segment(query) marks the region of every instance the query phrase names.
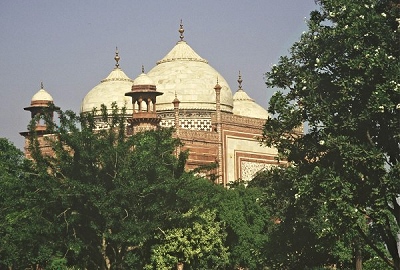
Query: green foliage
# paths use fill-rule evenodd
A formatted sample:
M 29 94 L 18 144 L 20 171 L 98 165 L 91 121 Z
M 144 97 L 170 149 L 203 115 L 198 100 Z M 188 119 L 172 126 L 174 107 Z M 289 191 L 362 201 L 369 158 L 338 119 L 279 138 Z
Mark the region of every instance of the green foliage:
M 266 85 L 285 89 L 278 92 L 271 98 L 269 112 L 275 116 L 269 119 L 264 128 L 264 141 L 266 145 L 277 147 L 281 156 L 297 167 L 277 175 L 286 175 L 290 180 L 285 183 L 276 183 L 279 193 L 289 189 L 291 193 L 273 206 L 278 214 L 289 214 L 288 210 L 293 206 L 295 218 L 306 221 L 307 229 L 316 234 L 317 239 L 344 235 L 352 242 L 356 238 L 370 246 L 375 254 L 396 269 L 400 269 L 400 262 L 397 235 L 400 231 L 400 207 L 398 199 L 400 194 L 400 166 L 398 162 L 400 155 L 400 49 L 399 20 L 400 6 L 393 1 L 360 0 L 356 1 L 342 0 L 319 0 L 321 10 L 312 12 L 308 24 L 308 29 L 292 47 L 289 56 L 281 57 L 279 63 L 266 74 Z M 305 123 L 308 128 L 304 135 L 299 136 L 294 130 Z M 347 260 L 344 252 L 337 252 L 343 260 Z
M 33 264 L 39 264 L 48 260 L 53 256 L 56 245 L 53 241 L 46 241 L 54 237 L 55 239 L 56 232 L 52 226 L 52 216 L 47 214 L 50 212 L 53 206 L 53 197 L 46 178 L 41 178 L 32 168 L 32 164 L 24 158 L 23 153 L 5 139 L 1 138 L 0 141 L 0 268 L 5 268 L 12 267 L 20 269 Z
M 272 224 L 271 220 L 271 216 L 264 207 L 260 205 L 260 199 L 262 196 L 262 190 L 258 188 L 245 187 L 244 182 L 239 182 L 229 184 L 229 189 L 224 190 L 221 196 L 218 207 L 220 219 L 224 221 L 228 235 L 226 242 L 230 252 L 230 264 L 233 269 L 239 267 L 251 269 L 262 269 L 264 265 L 266 255 L 261 251 L 268 239 L 267 227 Z
M 192 209 L 182 215 L 181 226 L 177 228 L 170 229 L 165 231 L 161 230 L 157 237 L 160 241 L 160 243 L 152 247 L 152 264 L 146 266 L 145 269 L 172 269 L 179 263 L 184 263 L 184 269 L 224 269 L 228 262 L 228 250 L 224 245 L 226 234 L 223 229 L 223 224 L 216 219 L 216 212 L 210 210 L 200 211 L 197 209 Z
M 344 219 L 336 213 L 329 210 L 325 201 L 314 199 L 316 191 L 304 189 L 304 183 L 308 182 L 308 186 L 311 186 L 312 176 L 300 176 L 299 167 L 289 167 L 287 168 L 278 168 L 260 173 L 249 185 L 254 186 L 260 186 L 266 195 L 262 197 L 261 204 L 270 211 L 270 215 L 274 217 L 275 224 L 268 228 L 269 239 L 265 246 L 263 251 L 266 257 L 267 265 L 274 269 L 297 269 L 321 267 L 335 265 L 341 269 L 353 268 L 354 260 L 354 250 L 366 245 L 358 236 L 356 231 L 351 226 L 351 220 L 347 220 L 338 228 L 337 219 Z M 375 255 L 370 250 L 362 248 L 364 260 L 368 260 Z
M 114 106 L 110 115 L 104 106 L 101 115 L 89 114 L 77 115 L 71 111 L 59 112 L 59 122 L 53 122 L 44 115 L 48 134 L 45 138 L 50 154 L 45 154 L 37 136 L 32 136 L 29 149 L 34 160 L 33 167 L 36 177 L 33 181 L 22 180 L 11 187 L 29 185 L 30 190 L 40 190 L 34 201 L 27 201 L 27 195 L 23 189 L 20 193 L 10 193 L 21 200 L 20 206 L 9 200 L 11 206 L 18 210 L 8 214 L 7 219 L 15 219 L 15 227 L 9 228 L 12 234 L 16 228 L 22 232 L 27 229 L 31 233 L 20 236 L 23 242 L 4 238 L 5 243 L 13 241 L 15 254 L 21 253 L 25 245 L 37 251 L 29 254 L 28 259 L 17 262 L 22 256 L 17 254 L 12 261 L 9 254 L 4 257 L 11 260 L 7 265 L 15 267 L 28 267 L 34 264 L 52 269 L 58 267 L 98 269 L 140 269 L 154 265 L 174 265 L 178 259 L 189 269 L 224 268 L 230 266 L 246 266 L 255 269 L 261 264 L 262 256 L 258 250 L 265 238 L 263 231 L 265 226 L 263 210 L 256 201 L 260 194 L 240 187 L 228 190 L 205 179 L 194 176 L 193 172 L 187 173 L 184 169 L 187 153 L 183 152 L 179 157 L 175 157 L 175 149 L 181 143 L 172 137 L 172 129 L 163 129 L 126 136 L 124 115 Z M 30 214 L 29 224 L 22 222 L 20 215 Z M 33 241 L 32 233 L 44 232 Z M 35 126 L 33 121 L 30 127 L 33 134 Z M 105 129 L 98 129 L 98 120 Z M 171 254 L 163 258 L 161 252 Z M 181 245 L 170 245 L 177 240 Z
M 67 264 L 67 260 L 64 258 L 53 258 L 50 263 L 48 267 L 49 270 L 66 270 L 68 269 L 66 265 Z
M 88 268 L 108 267 L 125 268 L 134 268 L 144 264 L 147 259 L 144 254 L 151 244 L 154 232 L 158 227 L 177 215 L 174 208 L 176 198 L 175 191 L 182 180 L 183 171 L 174 155 L 174 151 L 179 142 L 171 137 L 171 130 L 151 131 L 134 135 L 130 137 L 125 137 L 125 121 L 115 106 L 112 115 L 108 115 L 104 106 L 101 120 L 108 128 L 96 130 L 96 118 L 94 114 L 76 115 L 69 111 L 60 113 L 60 124 L 50 123 L 47 128 L 52 135 L 47 138 L 53 150 L 53 155 L 43 155 L 32 140 L 32 154 L 38 168 L 43 168 L 43 174 L 47 174 L 58 184 L 57 191 L 58 212 L 54 212 L 63 248 L 62 252 L 67 259 L 69 265 Z
M 262 194 L 259 189 L 245 188 L 243 184 L 233 185 L 228 189 L 184 170 L 187 153 L 183 152 L 177 159 L 175 151 L 180 141 L 171 137 L 172 129 L 163 129 L 141 133 L 128 137 L 125 133 L 125 121 L 115 106 L 111 114 L 103 107 L 102 115 L 87 114 L 77 115 L 71 111 L 59 112 L 59 120 L 53 122 L 44 115 L 44 119 L 47 123 L 47 135 L 42 137 L 35 133 L 35 120 L 30 125 L 32 136 L 29 150 L 34 159 L 33 163 L 23 158 L 22 153 L 6 141 L 1 141 L 0 170 L 1 174 L 0 221 L 1 244 L 0 253 L 0 268 L 20 269 L 38 267 L 49 269 L 133 269 L 172 267 L 179 261 L 183 262 L 186 269 L 221 269 L 242 267 L 259 270 L 264 264 L 264 255 L 260 250 L 268 238 L 265 234 L 270 218 L 258 201 Z M 105 129 L 97 129 L 99 120 Z M 43 149 L 42 138 L 47 146 Z

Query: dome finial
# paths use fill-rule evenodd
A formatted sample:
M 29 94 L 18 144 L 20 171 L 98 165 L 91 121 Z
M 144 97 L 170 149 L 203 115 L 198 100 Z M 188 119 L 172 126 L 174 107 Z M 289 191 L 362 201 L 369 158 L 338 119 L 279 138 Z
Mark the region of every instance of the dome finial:
M 243 80 L 242 79 L 240 70 L 239 69 L 239 74 L 237 82 L 238 82 L 239 86 L 239 90 L 243 89 L 242 88 L 242 82 Z
M 44 89 L 43 82 L 41 82 L 41 89 Z
M 117 67 L 115 68 L 119 68 L 119 63 L 120 57 L 119 56 L 118 47 L 116 47 L 115 56 L 114 58 L 116 62 L 115 66 Z
M 177 94 L 175 90 L 175 97 L 173 101 L 172 100 L 172 104 L 174 104 L 174 108 L 177 109 L 179 108 L 179 104 L 180 102 L 178 98 L 177 99 Z M 179 123 L 179 121 L 174 122 L 177 123 Z M 175 115 L 178 116 L 180 115 Z
M 215 84 L 214 88 L 216 91 L 218 90 L 219 91 L 223 88 L 219 85 L 219 81 L 218 76 L 217 74 L 217 78 L 216 85 Z
M 184 39 L 184 34 L 183 36 L 184 31 L 183 27 L 182 18 L 180 22 L 180 27 L 179 31 L 180 35 L 180 40 L 183 41 Z
M 145 72 L 144 65 L 142 65 L 142 71 L 141 69 L 143 75 Z

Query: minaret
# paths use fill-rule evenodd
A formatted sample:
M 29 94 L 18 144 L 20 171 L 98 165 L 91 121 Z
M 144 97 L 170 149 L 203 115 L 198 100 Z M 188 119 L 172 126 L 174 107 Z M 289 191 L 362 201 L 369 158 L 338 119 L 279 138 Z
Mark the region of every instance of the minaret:
M 161 118 L 157 116 L 156 107 L 156 97 L 164 93 L 157 92 L 155 83 L 144 73 L 144 68 L 142 65 L 142 72 L 134 81 L 130 92 L 125 93 L 125 96 L 129 96 L 132 97 L 133 111 L 132 118 L 128 120 L 131 125 L 133 129 L 133 133 L 156 129 L 159 125 Z
M 220 99 L 221 87 L 218 82 L 218 77 L 217 79 L 217 83 L 214 88 L 216 95 L 216 122 L 218 138 L 218 156 L 217 160 L 218 164 L 218 174 L 217 183 L 219 184 L 223 184 L 223 165 L 222 144 L 222 133 L 221 112 L 221 106 Z
M 175 92 L 175 98 L 172 103 L 173 103 L 174 107 L 174 125 L 176 134 L 179 138 L 180 121 L 179 116 L 179 106 L 180 102 L 178 98 L 177 99 L 177 95 Z
M 173 103 L 174 107 L 174 120 L 175 134 L 177 138 L 179 138 L 180 132 L 180 127 L 179 110 L 179 105 L 180 101 L 177 97 L 176 91 L 175 93 L 175 98 L 172 103 Z M 180 153 L 180 146 L 177 146 L 176 151 L 176 156 L 179 157 Z
M 32 132 L 35 132 L 40 144 L 42 151 L 46 152 L 46 143 L 43 138 L 47 133 L 47 127 L 43 120 L 43 117 L 46 116 L 50 119 L 53 119 L 54 110 L 58 110 L 60 108 L 52 106 L 54 105 L 52 96 L 45 90 L 43 86 L 43 81 L 41 84 L 41 89 L 32 97 L 31 101 L 30 106 L 24 108 L 24 110 L 31 112 L 31 119 L 37 122 L 35 124 L 35 130 Z M 20 132 L 21 135 L 25 137 L 25 144 L 24 148 L 26 157 L 31 158 L 29 150 L 30 140 L 31 135 L 32 135 L 30 131 L 26 131 L 24 132 Z M 49 109 L 50 106 L 53 109 Z

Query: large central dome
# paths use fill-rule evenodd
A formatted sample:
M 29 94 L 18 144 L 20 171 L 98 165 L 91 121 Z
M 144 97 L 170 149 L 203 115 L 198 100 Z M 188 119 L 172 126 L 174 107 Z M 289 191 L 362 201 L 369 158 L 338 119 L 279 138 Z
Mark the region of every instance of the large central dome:
M 216 110 L 216 104 L 214 87 L 218 81 L 219 85 L 222 87 L 221 92 L 221 111 L 232 112 L 233 104 L 232 92 L 226 80 L 213 68 L 209 65 L 207 61 L 199 56 L 185 41 L 181 40 L 174 47 L 164 58 L 157 62 L 157 65 L 146 74 L 155 82 L 158 91 L 164 94 L 157 98 L 157 111 L 164 111 L 173 110 L 173 106 L 172 102 L 176 96 L 180 101 L 179 109 L 188 110 Z

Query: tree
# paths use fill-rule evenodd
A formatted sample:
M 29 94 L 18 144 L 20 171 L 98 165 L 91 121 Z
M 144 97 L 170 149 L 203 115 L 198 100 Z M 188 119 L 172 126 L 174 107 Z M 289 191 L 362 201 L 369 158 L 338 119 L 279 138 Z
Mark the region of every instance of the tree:
M 102 129 L 97 128 L 94 114 L 77 115 L 71 111 L 59 112 L 59 124 L 46 119 L 48 128 L 47 142 L 51 147 L 51 156 L 43 151 L 34 135 L 31 140 L 30 148 L 36 170 L 43 179 L 50 179 L 53 201 L 51 210 L 46 211 L 53 219 L 52 223 L 59 234 L 56 243 L 56 250 L 52 253 L 63 254 L 52 261 L 41 261 L 42 266 L 64 263 L 72 267 L 109 269 L 150 267 L 154 264 L 168 266 L 179 261 L 183 262 L 186 268 L 222 267 L 239 265 L 254 268 L 261 264 L 261 255 L 258 251 L 265 239 L 263 232 L 267 218 L 263 215 L 265 210 L 255 201 L 261 194 L 252 189 L 247 190 L 242 186 L 227 190 L 207 179 L 197 177 L 191 172 L 183 172 L 187 154 L 183 151 L 179 157 L 175 157 L 175 148 L 180 144 L 179 140 L 172 138 L 172 129 L 164 129 L 136 134 L 127 138 L 125 123 L 118 108 L 114 107 L 111 116 L 103 106 L 101 122 L 108 128 Z M 171 249 L 170 242 L 177 241 L 177 235 L 182 235 L 182 245 Z M 162 258 L 163 252 L 167 252 L 171 256 Z M 232 255 L 226 251 L 232 249 Z M 30 129 L 35 130 L 34 124 Z
M 225 189 L 221 194 L 217 208 L 221 220 L 224 221 L 227 233 L 226 245 L 229 247 L 230 255 L 229 257 L 230 265 L 233 269 L 241 268 L 248 269 L 262 269 L 265 265 L 265 255 L 262 250 L 269 238 L 268 229 L 272 224 L 271 214 L 259 203 L 262 196 L 262 191 L 260 188 L 246 187 L 245 182 L 238 181 L 229 184 L 229 189 Z
M 216 211 L 196 209 L 192 209 L 183 214 L 182 226 L 164 231 L 161 228 L 157 238 L 161 240 L 159 244 L 153 246 L 152 251 L 152 264 L 147 265 L 145 269 L 169 269 L 173 268 L 179 263 L 183 264 L 185 269 L 224 269 L 228 264 L 228 249 L 225 245 L 225 240 L 226 234 L 224 230 L 222 222 L 218 221 L 216 215 Z
M 51 156 L 42 152 L 35 136 L 31 138 L 30 148 L 36 169 L 42 178 L 49 179 L 53 186 L 54 207 L 48 212 L 53 218 L 53 225 L 58 233 L 58 238 L 50 239 L 57 242 L 58 250 L 67 260 L 67 265 L 82 268 L 105 269 L 127 269 L 142 268 L 150 259 L 150 249 L 156 242 L 154 236 L 158 228 L 171 228 L 186 208 L 179 208 L 180 202 L 176 192 L 184 182 L 196 178 L 192 175 L 183 172 L 186 153 L 182 153 L 179 158 L 175 158 L 175 150 L 180 141 L 171 137 L 172 129 L 163 129 L 141 133 L 126 137 L 125 121 L 119 109 L 113 105 L 113 112 L 109 115 L 106 108 L 102 108 L 102 120 L 108 127 L 104 129 L 97 129 L 94 113 L 77 115 L 71 111 L 59 112 L 59 124 L 47 118 L 47 132 L 52 135 L 45 137 L 52 150 Z M 31 126 L 32 133 L 35 126 Z
M 389 265 L 395 269 L 400 269 L 399 246 L 400 220 L 400 167 L 399 163 L 400 151 L 400 33 L 400 6 L 396 1 L 384 0 L 360 0 L 356 1 L 342 0 L 319 0 L 320 10 L 312 12 L 308 21 L 308 29 L 292 47 L 289 56 L 281 57 L 278 65 L 272 67 L 271 71 L 266 74 L 266 82 L 269 87 L 283 88 L 271 98 L 269 111 L 274 117 L 269 119 L 264 128 L 264 141 L 266 145 L 277 147 L 281 156 L 297 167 L 297 179 L 291 186 L 298 198 L 305 197 L 317 203 L 324 203 L 324 211 L 330 215 L 331 225 L 338 231 L 345 229 L 349 232 L 355 230 L 361 239 L 366 243 Z M 304 123 L 308 129 L 302 136 L 295 132 Z
M 250 186 L 257 186 L 262 189 L 265 195 L 260 201 L 263 206 L 270 211 L 270 216 L 274 217 L 274 224 L 268 227 L 268 240 L 263 247 L 262 252 L 266 259 L 266 265 L 273 269 L 319 269 L 323 267 L 335 266 L 341 269 L 351 269 L 355 259 L 355 249 L 362 249 L 365 264 L 374 262 L 373 266 L 364 269 L 388 269 L 381 266 L 376 267 L 381 260 L 365 246 L 361 239 L 357 236 L 357 232 L 353 230 L 346 224 L 340 227 L 333 226 L 337 216 L 328 210 L 324 201 L 311 199 L 312 192 L 305 196 L 299 196 L 299 190 L 305 179 L 298 180 L 303 176 L 298 172 L 299 167 L 277 168 L 261 172 L 250 182 Z
M 13 145 L 6 139 L 0 137 L 0 269 L 24 269 L 28 267 L 36 268 L 36 265 L 40 265 L 47 261 L 51 261 L 57 258 L 57 244 L 53 241 L 47 241 L 51 238 L 57 239 L 57 232 L 52 225 L 52 218 L 49 214 L 53 208 L 54 197 L 52 195 L 52 187 L 47 178 L 41 178 L 35 170 L 33 170 L 31 162 L 25 159 L 23 153 Z
M 99 129 L 94 114 L 77 115 L 70 111 L 59 111 L 59 120 L 55 122 L 44 114 L 48 136 L 40 137 L 35 133 L 35 120 L 29 127 L 32 136 L 29 149 L 33 162 L 24 159 L 22 153 L 6 142 L 1 141 L 0 170 L 2 174 L 0 186 L 0 231 L 2 244 L 0 250 L 0 268 L 34 268 L 63 269 L 68 267 L 104 269 L 142 269 L 154 265 L 168 267 L 182 261 L 186 268 L 196 269 L 203 268 L 247 267 L 256 269 L 264 264 L 260 250 L 267 238 L 263 233 L 269 220 L 257 199 L 262 195 L 258 189 L 247 189 L 242 185 L 232 186 L 229 190 L 184 170 L 187 153 L 182 152 L 177 159 L 175 149 L 181 142 L 172 137 L 172 129 L 162 129 L 126 136 L 125 122 L 119 109 L 114 106 L 110 115 L 104 106 L 100 116 L 104 129 Z M 42 148 L 43 141 L 48 148 Z M 171 245 L 172 241 L 181 245 Z

